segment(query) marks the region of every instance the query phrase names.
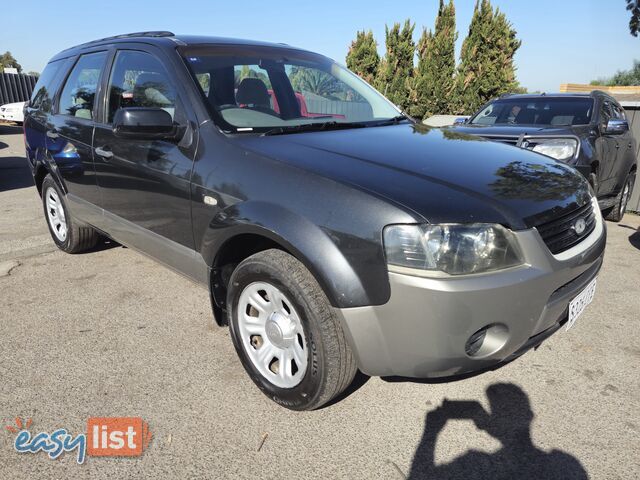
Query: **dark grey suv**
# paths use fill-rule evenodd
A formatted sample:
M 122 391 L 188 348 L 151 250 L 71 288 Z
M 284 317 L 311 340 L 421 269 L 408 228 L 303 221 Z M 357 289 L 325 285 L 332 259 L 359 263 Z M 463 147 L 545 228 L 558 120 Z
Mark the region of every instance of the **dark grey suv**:
M 571 165 L 583 173 L 596 193 L 600 206 L 609 221 L 621 221 L 634 186 L 637 167 L 637 144 L 630 130 L 624 110 L 614 98 L 606 93 L 597 90 L 590 93 L 507 95 L 487 103 L 468 119 L 456 122 L 455 131 L 476 135 L 492 140 L 536 151 Z
M 605 247 L 606 227 L 587 181 L 574 168 L 540 155 L 458 133 L 417 125 L 360 78 L 324 56 L 285 45 L 208 37 L 176 36 L 168 32 L 148 32 L 98 40 L 60 52 L 47 64 L 26 110 L 25 127 L 27 155 L 54 243 L 66 253 L 88 251 L 102 234 L 150 256 L 208 289 L 216 322 L 227 325 L 244 368 L 261 390 L 280 405 L 299 410 L 317 408 L 338 395 L 349 385 L 358 369 L 373 376 L 445 377 L 480 371 L 517 357 L 563 327 L 571 327 L 593 297 Z M 194 366 L 215 373 L 215 364 Z

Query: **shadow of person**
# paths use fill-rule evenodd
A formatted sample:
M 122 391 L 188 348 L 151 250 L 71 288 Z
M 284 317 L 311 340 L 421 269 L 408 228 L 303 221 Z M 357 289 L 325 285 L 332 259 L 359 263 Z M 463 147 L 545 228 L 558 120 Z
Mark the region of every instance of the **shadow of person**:
M 530 428 L 534 416 L 526 393 L 516 385 L 507 383 L 500 383 L 489 386 L 486 393 L 490 404 L 490 414 L 476 401 L 450 401 L 445 399 L 442 405 L 426 415 L 425 428 L 422 439 L 415 453 L 409 477 L 414 480 L 421 479 L 510 479 L 587 479 L 588 475 L 578 460 L 569 454 L 558 450 L 547 452 L 536 447 L 532 442 Z M 472 420 L 476 426 L 498 440 L 502 445 L 500 449 L 492 454 L 471 449 L 448 464 L 435 465 L 435 448 L 438 435 L 443 430 L 447 421 L 453 419 L 465 419 Z

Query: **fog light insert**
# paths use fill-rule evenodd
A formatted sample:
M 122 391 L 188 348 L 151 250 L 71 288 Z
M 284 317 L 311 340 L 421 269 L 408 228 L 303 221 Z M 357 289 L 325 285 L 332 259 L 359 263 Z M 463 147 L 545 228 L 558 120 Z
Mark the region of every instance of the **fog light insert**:
M 502 324 L 492 324 L 484 327 L 470 336 L 465 345 L 465 351 L 468 356 L 475 358 L 482 358 L 493 354 L 500 350 L 506 343 L 508 339 L 508 328 Z

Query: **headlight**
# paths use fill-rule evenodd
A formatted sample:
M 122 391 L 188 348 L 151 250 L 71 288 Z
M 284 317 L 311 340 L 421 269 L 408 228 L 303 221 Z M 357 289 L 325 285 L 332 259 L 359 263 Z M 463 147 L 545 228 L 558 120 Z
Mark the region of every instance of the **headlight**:
M 500 225 L 488 224 L 445 224 L 443 225 L 391 225 L 386 227 L 383 234 L 385 250 L 388 264 L 407 268 L 416 269 L 417 274 L 435 273 L 455 275 L 478 273 L 502 269 L 522 264 L 523 260 L 518 244 L 512 232 Z
M 559 160 L 568 160 L 574 156 L 577 148 L 577 141 L 574 139 L 569 138 L 565 139 L 532 139 L 528 140 L 529 146 L 533 151 L 540 153 Z

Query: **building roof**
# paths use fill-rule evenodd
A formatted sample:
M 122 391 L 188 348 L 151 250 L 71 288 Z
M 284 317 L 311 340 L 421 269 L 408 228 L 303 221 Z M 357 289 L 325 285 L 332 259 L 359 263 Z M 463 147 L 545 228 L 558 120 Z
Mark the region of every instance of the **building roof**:
M 560 88 L 560 92 L 573 93 L 588 93 L 594 90 L 602 91 L 610 95 L 618 101 L 624 107 L 640 108 L 640 86 L 605 86 L 597 85 L 575 84 L 567 83 L 569 84 L 561 84 Z

